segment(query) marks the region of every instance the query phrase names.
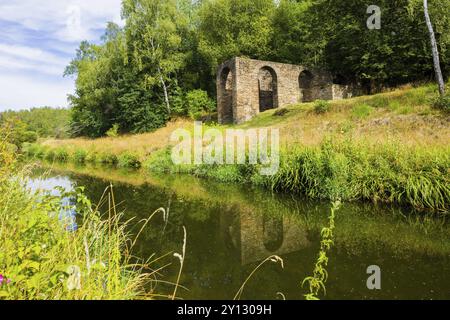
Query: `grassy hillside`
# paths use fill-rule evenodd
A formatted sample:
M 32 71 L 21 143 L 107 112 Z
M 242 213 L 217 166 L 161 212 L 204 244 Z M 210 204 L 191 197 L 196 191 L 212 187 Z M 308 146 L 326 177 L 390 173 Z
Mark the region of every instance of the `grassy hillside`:
M 355 200 L 366 200 L 405 204 L 418 208 L 448 213 L 450 201 L 450 115 L 432 108 L 432 101 L 436 94 L 436 87 L 428 85 L 416 88 L 406 87 L 391 92 L 339 101 L 306 103 L 290 106 L 282 110 L 272 110 L 261 114 L 248 123 L 236 126 L 222 126 L 207 124 L 218 129 L 272 127 L 279 128 L 281 135 L 281 168 L 275 176 L 262 177 L 255 166 L 245 165 L 210 166 L 174 166 L 170 158 L 170 136 L 176 128 L 192 129 L 194 122 L 187 120 L 174 121 L 164 128 L 147 134 L 92 140 L 81 139 L 59 140 L 47 140 L 41 145 L 30 145 L 26 150 L 29 156 L 52 161 L 103 164 L 124 167 L 144 167 L 149 170 L 173 173 L 185 173 L 216 179 L 224 182 L 247 183 L 264 186 L 276 191 L 305 194 L 312 198 Z
M 305 103 L 286 107 L 287 113 L 281 116 L 276 115 L 278 110 L 271 110 L 261 114 L 251 121 L 239 126 L 218 126 L 223 129 L 231 127 L 242 128 L 275 127 L 280 129 L 282 144 L 316 145 L 321 143 L 325 136 L 335 135 L 357 139 L 367 139 L 374 142 L 381 142 L 391 140 L 396 140 L 409 145 L 443 146 L 450 142 L 450 116 L 432 108 L 431 102 L 436 93 L 434 84 L 417 88 L 406 87 L 387 93 L 370 96 L 364 96 L 345 100 L 329 102 L 329 111 L 321 114 L 315 113 L 315 103 Z M 92 140 L 86 139 L 76 139 L 60 140 L 52 139 L 45 141 L 43 145 L 53 148 L 63 147 L 70 151 L 74 151 L 81 148 L 93 152 L 108 152 L 117 155 L 127 151 L 131 151 L 143 159 L 153 152 L 167 146 L 172 132 L 178 128 L 192 129 L 193 121 L 184 119 L 171 122 L 166 127 L 150 133 Z

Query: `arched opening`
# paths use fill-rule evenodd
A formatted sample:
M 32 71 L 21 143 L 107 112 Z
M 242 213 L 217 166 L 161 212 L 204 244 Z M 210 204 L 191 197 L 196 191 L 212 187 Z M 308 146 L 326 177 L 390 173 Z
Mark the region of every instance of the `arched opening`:
M 278 93 L 277 76 L 275 72 L 272 68 L 268 67 L 263 67 L 259 72 L 258 78 L 259 92 L 259 101 L 260 113 L 271 109 L 278 108 Z
M 313 93 L 312 91 L 314 75 L 308 70 L 305 70 L 300 73 L 299 80 L 299 84 L 301 95 L 301 101 L 304 102 L 309 102 L 313 101 Z
M 221 71 L 220 82 L 220 96 L 219 96 L 221 107 L 220 105 L 219 111 L 221 114 L 222 123 L 234 123 L 233 104 L 233 91 L 234 83 L 233 74 L 230 68 L 226 67 Z
M 334 74 L 333 80 L 333 84 L 342 85 L 346 85 L 348 81 L 347 80 L 345 77 L 340 74 L 336 74 L 335 76 Z
M 263 242 L 265 247 L 269 252 L 273 253 L 280 249 L 283 244 L 284 240 L 284 228 L 283 217 L 279 216 L 274 216 L 264 212 L 263 217 Z

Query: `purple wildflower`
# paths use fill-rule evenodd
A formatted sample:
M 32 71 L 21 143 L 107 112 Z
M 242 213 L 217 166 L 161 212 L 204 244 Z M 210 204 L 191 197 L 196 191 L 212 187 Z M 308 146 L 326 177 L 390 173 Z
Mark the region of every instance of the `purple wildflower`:
M 3 283 L 9 284 L 11 283 L 11 279 L 7 279 L 6 277 L 1 274 L 0 275 L 0 286 L 4 284 Z

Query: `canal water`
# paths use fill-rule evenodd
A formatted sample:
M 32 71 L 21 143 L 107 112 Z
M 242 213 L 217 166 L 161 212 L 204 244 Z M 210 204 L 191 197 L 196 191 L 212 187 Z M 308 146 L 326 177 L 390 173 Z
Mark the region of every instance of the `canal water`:
M 94 203 L 100 199 L 106 187 L 112 182 L 118 211 L 125 212 L 124 221 L 134 217 L 134 222 L 147 218 L 158 208 L 165 208 L 169 213 L 168 222 L 160 215 L 155 216 L 138 240 L 134 254 L 144 260 L 152 256 L 163 257 L 152 267 L 156 268 L 167 266 L 159 272 L 158 281 L 152 284 L 152 289 L 160 294 L 171 294 L 180 263 L 173 253 L 182 251 L 184 233 L 183 226 L 187 232 L 186 257 L 180 283 L 184 288 L 180 288 L 177 295 L 184 299 L 232 299 L 248 276 L 260 262 L 272 255 L 282 256 L 284 267 L 270 262 L 262 266 L 248 282 L 242 294 L 243 299 L 303 299 L 308 289 L 302 286 L 303 279 L 312 273 L 319 251 L 321 229 L 326 226 L 330 208 L 330 203 L 277 194 L 247 186 L 227 185 L 185 176 L 151 175 L 138 171 L 122 171 L 97 168 L 81 168 L 68 166 L 35 170 L 29 186 L 33 189 L 53 190 L 58 185 L 70 190 L 78 186 L 85 186 L 85 192 Z M 450 226 L 442 219 L 404 209 L 382 205 L 355 203 L 346 203 L 336 214 L 335 244 L 329 256 L 328 271 L 329 275 L 323 299 L 450 299 Z M 369 290 L 367 286 L 368 266 L 379 265 L 381 272 L 381 290 Z

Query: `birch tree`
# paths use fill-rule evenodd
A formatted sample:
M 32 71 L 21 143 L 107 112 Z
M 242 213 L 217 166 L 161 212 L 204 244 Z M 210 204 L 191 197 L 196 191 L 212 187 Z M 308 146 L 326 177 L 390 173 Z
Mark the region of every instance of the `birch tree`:
M 445 91 L 445 87 L 441 69 L 440 64 L 439 52 L 438 49 L 435 35 L 428 9 L 428 0 L 423 0 L 424 8 L 425 18 L 428 29 L 431 42 L 432 51 L 434 66 L 436 77 L 438 83 L 440 95 L 444 97 Z

